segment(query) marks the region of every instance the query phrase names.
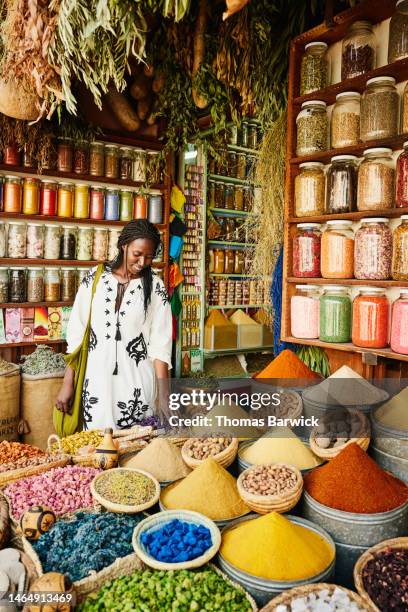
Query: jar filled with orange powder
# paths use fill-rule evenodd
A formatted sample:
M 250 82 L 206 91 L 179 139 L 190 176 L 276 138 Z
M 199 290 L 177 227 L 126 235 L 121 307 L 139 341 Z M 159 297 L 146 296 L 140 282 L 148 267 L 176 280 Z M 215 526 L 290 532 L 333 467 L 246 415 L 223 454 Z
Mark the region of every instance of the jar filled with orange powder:
M 370 287 L 360 288 L 358 296 L 354 299 L 353 304 L 352 342 L 357 346 L 365 348 L 383 348 L 388 345 L 389 329 L 389 304 L 384 288 Z
M 334 220 L 327 222 L 327 229 L 323 232 L 321 240 L 321 274 L 323 278 L 329 278 L 344 279 L 353 278 L 354 272 L 354 234 L 351 221 Z
M 3 208 L 4 212 L 15 213 L 20 213 L 22 205 L 22 191 L 21 178 L 14 176 L 6 176 L 4 184 L 4 195 Z
M 23 214 L 34 215 L 39 214 L 40 180 L 33 178 L 25 178 L 23 188 Z

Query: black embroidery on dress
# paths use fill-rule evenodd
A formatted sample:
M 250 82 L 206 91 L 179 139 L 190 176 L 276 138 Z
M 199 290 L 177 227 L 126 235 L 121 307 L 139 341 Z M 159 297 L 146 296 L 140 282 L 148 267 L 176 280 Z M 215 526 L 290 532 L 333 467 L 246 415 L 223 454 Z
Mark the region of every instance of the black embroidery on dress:
M 109 328 L 111 324 L 108 320 L 106 323 L 107 328 L 108 326 Z
M 127 301 L 126 304 L 126 305 L 130 305 L 131 303 L 131 301 Z
M 111 336 L 108 334 L 106 334 L 106 339 L 110 339 Z
M 135 291 L 136 290 L 131 290 L 130 293 L 132 295 L 134 295 Z
M 109 311 L 110 312 L 107 308 L 105 311 L 106 316 L 107 315 L 109 315 Z
M 105 302 L 108 303 L 111 301 L 109 298 L 105 298 Z
M 107 291 L 110 292 L 112 292 L 114 290 L 110 287 L 108 287 Z
M 141 332 L 137 337 L 129 342 L 126 349 L 130 357 L 135 360 L 137 365 L 142 361 L 147 358 L 147 348 L 145 340 Z
M 95 277 L 96 273 L 96 271 L 89 271 L 84 277 L 80 283 L 88 288 L 93 281 Z
M 119 401 L 117 404 L 121 414 L 121 418 L 118 419 L 117 424 L 118 428 L 129 428 L 139 423 L 143 418 L 144 414 L 149 408 L 148 404 L 143 404 L 143 402 L 140 398 L 141 394 L 141 388 L 135 388 L 133 392 L 133 399 L 130 399 L 127 403 Z
M 157 282 L 156 286 L 155 293 L 162 298 L 163 305 L 166 305 L 169 301 L 168 294 L 165 288 L 160 286 L 162 285 L 158 282 Z
M 81 396 L 82 402 L 83 413 L 84 425 L 84 429 L 88 429 L 87 423 L 92 422 L 92 418 L 91 411 L 93 405 L 98 403 L 98 398 L 91 396 L 88 387 L 89 383 L 89 379 L 85 379 L 84 382 Z
M 126 311 L 120 311 L 120 315 L 123 316 L 124 316 L 125 312 Z
M 110 273 L 112 272 L 112 269 L 110 265 L 108 264 L 104 264 L 104 266 L 105 272 Z
M 89 343 L 88 351 L 91 351 L 95 349 L 97 345 L 97 339 L 96 335 L 94 331 L 91 326 L 90 330 Z

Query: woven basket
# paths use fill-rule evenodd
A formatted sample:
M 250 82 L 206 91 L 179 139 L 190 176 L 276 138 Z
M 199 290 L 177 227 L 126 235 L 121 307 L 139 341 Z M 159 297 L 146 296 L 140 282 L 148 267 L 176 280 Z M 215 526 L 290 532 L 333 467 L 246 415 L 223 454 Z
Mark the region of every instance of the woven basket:
M 316 428 L 313 429 L 310 438 L 310 448 L 314 454 L 321 458 L 328 460 L 332 459 L 338 455 L 345 448 L 352 443 L 356 443 L 365 451 L 367 450 L 370 442 L 370 425 L 368 419 L 361 411 L 349 408 L 347 409 L 350 413 L 355 414 L 360 418 L 361 430 L 365 435 L 364 437 L 352 438 L 342 445 L 334 448 L 322 449 L 316 442 Z
M 141 437 L 140 433 L 135 432 L 132 434 L 127 433 L 124 429 L 123 435 L 119 435 L 115 437 L 115 440 L 120 441 L 122 445 L 118 450 L 119 457 L 124 456 L 122 455 L 138 452 L 147 445 L 147 441 Z M 77 453 L 72 455 L 68 455 L 73 463 L 85 467 L 93 467 L 97 466 L 95 453 L 89 453 L 85 454 Z M 61 440 L 58 435 L 52 434 L 48 439 L 47 451 L 50 452 L 53 444 L 57 442 L 60 452 L 64 452 L 62 447 Z M 150 438 L 150 431 L 147 435 Z M 128 432 L 132 430 L 127 430 Z
M 211 458 L 224 468 L 226 468 L 232 464 L 236 456 L 238 451 L 238 447 L 239 443 L 237 438 L 232 438 L 231 442 L 228 447 L 221 452 L 215 455 L 211 456 Z M 203 460 L 198 460 L 193 458 L 188 455 L 187 450 L 194 441 L 194 437 L 186 441 L 183 446 L 181 451 L 183 460 L 191 469 L 195 469 L 203 463 Z
M 32 466 L 27 467 L 0 473 L 0 487 L 3 487 L 23 478 L 40 474 L 56 467 L 63 467 L 69 464 L 71 460 L 69 455 L 63 455 L 60 457 L 55 459 L 55 461 L 49 463 Z
M 237 480 L 238 491 L 241 497 L 250 509 L 259 514 L 266 514 L 273 511 L 280 513 L 288 512 L 297 504 L 302 494 L 303 488 L 303 479 L 300 471 L 295 467 L 280 463 L 281 464 L 267 464 L 283 467 L 292 471 L 295 473 L 297 480 L 295 487 L 290 491 L 281 495 L 258 495 L 250 493 L 244 489 L 242 482 L 245 476 L 258 466 L 249 468 L 240 474 Z
M 408 537 L 400 537 L 398 538 L 388 539 L 370 548 L 361 555 L 357 561 L 354 568 L 354 574 L 353 572 L 355 586 L 359 594 L 370 607 L 370 610 L 377 612 L 381 612 L 371 599 L 364 587 L 362 576 L 363 571 L 368 561 L 372 559 L 378 553 L 390 548 L 399 548 L 408 549 Z
M 3 494 L 0 493 L 0 549 L 3 548 L 8 541 L 10 532 L 9 507 L 6 499 Z
M 151 479 L 155 486 L 155 492 L 151 499 L 143 504 L 135 505 L 127 505 L 111 502 L 106 499 L 97 492 L 95 486 L 97 479 L 107 473 L 97 474 L 91 483 L 91 493 L 95 500 L 105 508 L 113 512 L 125 513 L 132 514 L 140 512 L 154 506 L 159 500 L 161 488 L 159 482 L 150 474 L 144 470 L 129 468 L 113 468 L 108 472 L 118 471 L 136 473 L 142 474 Z
M 306 596 L 311 593 L 316 593 L 324 589 L 332 593 L 336 588 L 346 593 L 351 601 L 355 602 L 361 609 L 372 612 L 373 608 L 366 603 L 361 597 L 354 592 L 344 587 L 338 585 L 325 583 L 315 583 L 309 585 L 297 587 L 285 591 L 280 595 L 272 599 L 267 605 L 262 608 L 260 612 L 274 612 L 279 605 L 288 605 L 295 599 Z

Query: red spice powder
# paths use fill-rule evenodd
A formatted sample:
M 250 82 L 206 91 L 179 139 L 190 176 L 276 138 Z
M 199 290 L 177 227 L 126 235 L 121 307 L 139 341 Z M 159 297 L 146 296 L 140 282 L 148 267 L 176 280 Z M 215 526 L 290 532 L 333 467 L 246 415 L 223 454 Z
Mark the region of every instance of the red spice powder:
M 404 483 L 381 469 L 355 442 L 349 445 L 327 464 L 308 473 L 304 478 L 305 490 L 317 501 L 326 506 L 347 512 L 367 514 L 385 512 L 396 508 L 408 501 L 408 486 Z

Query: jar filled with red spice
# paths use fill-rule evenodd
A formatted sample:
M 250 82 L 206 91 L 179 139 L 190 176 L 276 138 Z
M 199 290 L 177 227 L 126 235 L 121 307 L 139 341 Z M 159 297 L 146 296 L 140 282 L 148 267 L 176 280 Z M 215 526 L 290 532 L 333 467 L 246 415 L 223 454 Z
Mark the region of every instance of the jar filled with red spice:
M 90 190 L 89 201 L 90 211 L 89 215 L 91 219 L 97 220 L 101 220 L 104 218 L 105 206 L 104 197 L 105 199 L 105 191 L 102 187 L 96 186 L 92 186 Z
M 73 167 L 73 144 L 71 138 L 62 138 L 58 140 L 57 149 L 57 167 L 58 171 L 66 173 L 72 173 Z
M 399 156 L 396 163 L 396 207 L 408 207 L 408 140 L 403 144 L 404 150 Z
M 40 215 L 55 216 L 57 211 L 57 185 L 54 181 L 45 180 L 41 182 L 40 199 Z
M 16 143 L 12 143 L 4 147 L 4 164 L 7 165 L 16 166 L 20 165 L 20 154 L 18 146 Z
M 388 344 L 389 303 L 384 289 L 375 287 L 368 287 L 359 289 L 359 295 L 354 299 L 353 306 L 352 341 L 356 346 L 367 348 L 385 348 Z
M 89 146 L 87 142 L 82 140 L 75 144 L 74 156 L 74 160 L 73 165 L 74 173 L 80 175 L 87 175 L 89 171 Z
M 293 274 L 297 277 L 320 277 L 320 263 L 321 241 L 321 224 L 317 223 L 302 223 L 297 225 L 297 231 L 293 239 Z

